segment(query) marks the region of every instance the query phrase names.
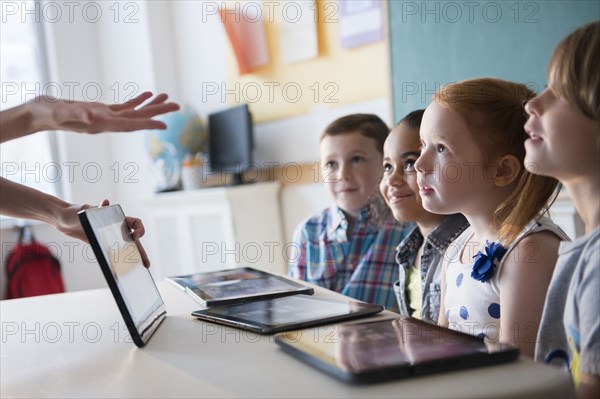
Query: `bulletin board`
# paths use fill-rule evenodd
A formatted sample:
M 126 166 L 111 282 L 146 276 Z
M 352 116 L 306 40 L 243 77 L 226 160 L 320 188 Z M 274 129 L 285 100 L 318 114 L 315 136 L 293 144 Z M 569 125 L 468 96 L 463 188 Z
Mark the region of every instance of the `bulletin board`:
M 273 23 L 265 22 L 265 27 L 269 56 L 268 65 L 254 69 L 252 73 L 240 76 L 232 47 L 228 46 L 227 88 L 232 94 L 227 96 L 227 103 L 233 103 L 238 100 L 249 104 L 255 122 L 262 122 L 305 114 L 318 107 L 333 107 L 378 98 L 389 95 L 391 83 L 389 73 L 389 50 L 386 27 L 384 25 L 384 37 L 381 41 L 349 49 L 340 47 L 339 31 L 339 6 L 336 0 L 316 0 L 316 11 L 318 46 L 318 57 L 291 64 L 283 64 L 280 52 L 279 32 L 276 7 Z M 382 7 L 382 23 L 387 24 L 385 2 Z

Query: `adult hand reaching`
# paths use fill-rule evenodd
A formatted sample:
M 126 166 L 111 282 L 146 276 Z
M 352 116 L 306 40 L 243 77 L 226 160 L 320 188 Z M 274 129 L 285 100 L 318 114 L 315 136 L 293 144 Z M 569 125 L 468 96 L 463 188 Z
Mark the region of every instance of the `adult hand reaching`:
M 134 131 L 144 129 L 166 129 L 166 124 L 151 118 L 179 109 L 179 104 L 167 102 L 168 96 L 162 93 L 152 98 L 152 92 L 144 92 L 128 102 L 107 105 L 99 102 L 85 102 L 61 100 L 46 96 L 41 96 L 19 106 L 0 112 L 0 142 L 4 142 L 44 130 L 63 130 L 87 133 Z M 72 237 L 85 241 L 86 238 L 79 221 L 77 213 L 91 205 L 74 205 L 50 195 L 0 177 L 0 214 L 21 218 L 39 220 L 52 224 L 60 231 Z M 150 264 L 147 254 L 138 239 L 144 234 L 144 226 L 139 218 L 127 217 L 126 222 L 139 249 L 144 265 L 148 268 Z M 110 203 L 105 199 L 99 206 L 105 206 Z
M 159 94 L 146 104 L 141 105 L 154 95 L 150 92 L 145 92 L 126 102 L 108 105 L 100 102 L 88 102 L 61 100 L 47 96 L 40 96 L 22 105 L 2 112 L 1 125 L 1 143 L 10 140 L 40 131 L 49 130 L 63 130 L 87 133 L 135 131 L 145 129 L 165 129 L 166 125 L 162 122 L 151 118 L 159 115 L 178 110 L 180 105 L 171 102 L 167 102 L 168 94 Z

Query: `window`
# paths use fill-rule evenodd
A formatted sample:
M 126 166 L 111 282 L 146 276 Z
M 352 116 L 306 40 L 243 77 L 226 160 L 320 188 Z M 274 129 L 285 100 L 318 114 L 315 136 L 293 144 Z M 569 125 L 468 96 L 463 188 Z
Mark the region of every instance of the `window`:
M 15 15 L 10 17 L 6 16 L 0 26 L 0 73 L 1 93 L 0 110 L 4 110 L 21 104 L 32 99 L 36 96 L 45 93 L 44 87 L 48 82 L 48 73 L 41 22 L 36 23 L 35 18 L 25 18 Z M 60 190 L 59 180 L 60 176 L 59 166 L 54 160 L 54 138 L 49 131 L 35 134 L 0 144 L 0 160 L 1 168 L 0 173 L 3 177 L 53 195 L 58 195 Z M 32 1 L 27 1 L 22 5 L 28 9 L 32 9 L 37 5 Z

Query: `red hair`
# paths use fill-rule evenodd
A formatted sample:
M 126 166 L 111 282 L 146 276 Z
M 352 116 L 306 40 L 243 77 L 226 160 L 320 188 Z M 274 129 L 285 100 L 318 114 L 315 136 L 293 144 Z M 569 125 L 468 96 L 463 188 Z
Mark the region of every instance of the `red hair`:
M 509 154 L 517 157 L 523 166 L 525 155 L 524 143 L 528 136 L 524 130 L 524 125 L 528 118 L 522 105 L 536 94 L 525 85 L 491 78 L 479 78 L 446 85 L 434 95 L 433 101 L 459 113 L 466 122 L 470 133 L 487 160 L 494 160 Z M 558 181 L 552 178 L 533 174 L 522 167 L 513 184 L 514 190 L 497 208 L 494 213 L 493 223 L 498 228 L 501 242 L 507 244 L 513 241 L 520 232 L 531 220 L 547 210 L 552 195 L 557 192 Z

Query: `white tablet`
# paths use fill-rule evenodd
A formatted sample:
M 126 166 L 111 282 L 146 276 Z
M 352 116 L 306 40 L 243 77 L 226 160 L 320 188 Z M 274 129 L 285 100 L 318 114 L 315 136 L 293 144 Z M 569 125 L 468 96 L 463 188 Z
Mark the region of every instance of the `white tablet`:
M 132 338 L 137 347 L 143 347 L 166 316 L 166 308 L 149 270 L 143 266 L 141 256 L 125 221 L 125 216 L 119 204 L 100 208 L 92 208 L 79 212 L 79 217 L 86 235 Z

